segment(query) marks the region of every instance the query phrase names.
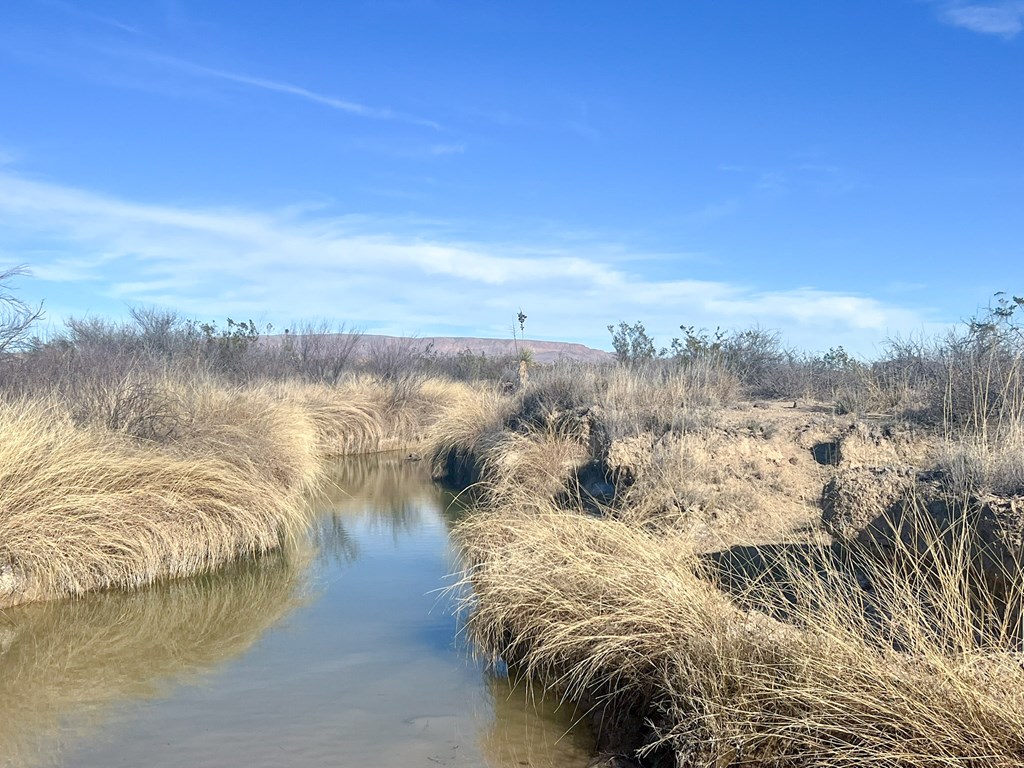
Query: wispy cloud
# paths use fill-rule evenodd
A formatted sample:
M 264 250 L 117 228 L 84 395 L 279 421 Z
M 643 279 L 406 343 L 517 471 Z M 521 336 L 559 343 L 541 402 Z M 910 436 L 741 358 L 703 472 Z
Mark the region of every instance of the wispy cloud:
M 40 4 L 80 18 L 88 20 L 133 35 L 137 35 L 141 32 L 137 27 L 123 22 L 115 18 L 90 12 L 64 0 L 35 0 Z
M 760 195 L 781 196 L 791 194 L 809 194 L 829 197 L 848 193 L 857 188 L 858 180 L 855 170 L 822 157 L 821 153 L 810 151 L 797 153 L 782 162 L 769 165 L 730 163 L 720 163 L 717 167 L 718 171 L 729 176 L 742 186 L 734 194 L 738 197 L 749 197 L 751 193 Z
M 286 82 L 204 65 L 178 58 L 146 51 L 106 51 L 111 54 L 131 58 L 166 67 L 191 76 L 228 82 L 298 98 L 352 115 L 364 118 L 400 122 L 430 128 L 434 130 L 443 130 L 438 122 L 397 111 L 387 107 L 377 107 L 321 93 L 305 87 Z
M 487 243 L 455 239 L 397 220 L 336 216 L 297 207 L 283 211 L 199 209 L 138 203 L 0 172 L 0 251 L 31 254 L 40 299 L 63 293 L 61 304 L 75 309 L 69 288 L 73 285 L 79 311 L 105 306 L 117 310 L 124 302 L 165 304 L 200 317 L 251 316 L 279 323 L 316 315 L 348 321 L 375 331 L 438 334 L 506 335 L 515 310 L 521 306 L 530 314 L 533 335 L 607 346 L 606 324 L 641 319 L 662 344 L 678 333 L 679 324 L 741 326 L 755 323 L 780 329 L 792 343 L 813 348 L 838 344 L 865 351 L 889 333 L 920 329 L 924 320 L 919 313 L 872 298 L 804 286 L 772 291 L 725 281 L 653 277 L 641 270 L 649 261 L 619 245 L 577 242 L 535 245 L 528 242 Z
M 978 33 L 998 36 L 1007 39 L 1015 38 L 1024 28 L 1024 3 L 1020 0 L 1003 0 L 999 2 L 979 4 L 963 2 L 944 3 L 940 13 L 943 21 L 954 26 L 965 28 Z
M 567 130 L 585 139 L 591 143 L 598 143 L 602 137 L 601 131 L 593 125 L 590 116 L 590 107 L 587 101 L 580 100 L 575 106 L 576 116 L 572 119 L 567 120 L 564 124 Z

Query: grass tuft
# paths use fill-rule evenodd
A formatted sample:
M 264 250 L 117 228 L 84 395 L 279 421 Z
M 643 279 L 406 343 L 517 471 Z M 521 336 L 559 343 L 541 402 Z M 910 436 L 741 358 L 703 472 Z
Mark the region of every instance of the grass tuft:
M 897 573 L 878 565 L 869 577 L 879 587 L 869 594 L 843 563 L 824 549 L 787 550 L 733 596 L 721 591 L 687 539 L 653 534 L 620 522 L 555 511 L 547 514 L 498 513 L 470 518 L 456 529 L 468 562 L 467 630 L 483 651 L 517 665 L 529 678 L 541 680 L 570 699 L 636 710 L 648 721 L 638 747 L 649 756 L 674 760 L 676 765 L 886 766 L 1018 766 L 1024 758 L 1024 673 L 1015 654 L 992 646 L 1005 632 L 979 636 L 974 625 L 965 622 L 972 590 L 954 556 L 936 572 Z

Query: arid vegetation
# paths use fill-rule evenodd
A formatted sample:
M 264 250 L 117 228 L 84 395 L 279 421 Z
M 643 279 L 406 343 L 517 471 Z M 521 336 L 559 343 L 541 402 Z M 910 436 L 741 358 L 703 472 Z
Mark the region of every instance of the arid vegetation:
M 781 352 L 776 337 L 758 332 L 709 336 L 694 331 L 661 355 L 637 337 L 643 325 L 611 327 L 622 366 L 611 370 L 535 370 L 527 391 L 489 403 L 485 394 L 458 419 L 439 419 L 433 459 L 436 475 L 474 484 L 480 509 L 456 530 L 466 560 L 466 622 L 478 647 L 556 693 L 591 707 L 602 750 L 651 765 L 934 766 L 1024 764 L 1024 725 L 1020 557 L 1024 514 L 1021 454 L 1021 338 L 1014 314 L 1022 302 L 1014 298 L 941 340 L 891 343 L 887 358 L 870 364 L 852 360 L 839 349 L 815 358 Z
M 465 562 L 465 622 L 478 648 L 529 681 L 591 710 L 601 751 L 652 766 L 925 766 L 1024 765 L 1024 687 L 1021 556 L 1024 527 L 1024 338 L 1017 314 L 1024 300 L 1000 298 L 986 314 L 939 339 L 891 341 L 881 359 L 864 363 L 838 348 L 813 356 L 785 349 L 777 335 L 761 330 L 710 332 L 692 328 L 659 352 L 641 324 L 610 326 L 619 361 L 606 365 L 435 355 L 410 343 L 355 356 L 350 337 L 315 326 L 266 341 L 252 323 L 197 324 L 166 313 L 137 310 L 131 322 L 75 321 L 45 342 L 14 334 L 0 357 L 0 605 L 144 584 L 280 549 L 308 529 L 308 498 L 318 492 L 326 456 L 401 448 L 425 453 L 437 478 L 466 489 L 474 509 L 455 529 Z M 15 306 L 16 318 L 30 319 L 33 308 Z
M 260 346 L 253 324 L 229 321 L 226 332 L 188 322 L 171 313 L 136 311 L 131 323 L 117 324 L 96 320 L 68 322 L 67 330 L 44 343 L 19 336 L 17 349 L 3 355 L 0 407 L 0 606 L 114 587 L 136 587 L 162 578 L 198 574 L 235 559 L 252 557 L 284 546 L 309 529 L 309 497 L 320 489 L 327 457 L 417 446 L 441 406 L 466 396 L 469 387 L 433 375 L 413 363 L 379 374 L 347 366 L 348 349 L 332 334 L 283 346 Z

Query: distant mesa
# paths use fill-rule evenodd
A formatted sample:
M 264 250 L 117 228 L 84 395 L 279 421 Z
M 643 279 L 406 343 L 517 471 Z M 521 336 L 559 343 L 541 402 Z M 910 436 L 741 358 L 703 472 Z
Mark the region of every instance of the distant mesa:
M 363 334 L 354 350 L 357 356 L 366 354 L 379 347 L 399 345 L 423 352 L 428 348 L 440 355 L 454 355 L 467 350 L 475 354 L 482 353 L 489 357 L 517 354 L 517 349 L 528 348 L 532 351 L 534 362 L 548 363 L 563 359 L 592 363 L 612 362 L 615 358 L 612 353 L 575 343 L 532 340 L 493 339 L 470 337 L 403 337 L 369 334 Z M 284 335 L 264 336 L 266 343 L 280 343 Z M 347 334 L 335 334 L 342 337 Z

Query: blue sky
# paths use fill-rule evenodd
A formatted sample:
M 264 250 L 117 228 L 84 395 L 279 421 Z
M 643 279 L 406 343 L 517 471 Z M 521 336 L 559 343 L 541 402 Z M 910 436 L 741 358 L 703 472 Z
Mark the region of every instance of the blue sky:
M 282 328 L 300 319 L 327 318 L 384 334 L 509 336 L 518 309 L 527 313 L 527 336 L 609 347 L 608 323 L 641 320 L 663 345 L 685 325 L 776 328 L 794 345 L 818 351 L 837 344 L 870 356 L 889 335 L 931 333 L 974 313 L 995 291 L 1024 292 L 1024 0 L 847 0 L 625 2 L 352 2 L 5 0 L 0 23 L 0 265 L 28 264 L 33 274 L 15 283 L 20 297 L 45 301 L 51 325 L 70 315 L 122 316 L 132 304 L 171 306 L 199 319 L 250 318 Z

